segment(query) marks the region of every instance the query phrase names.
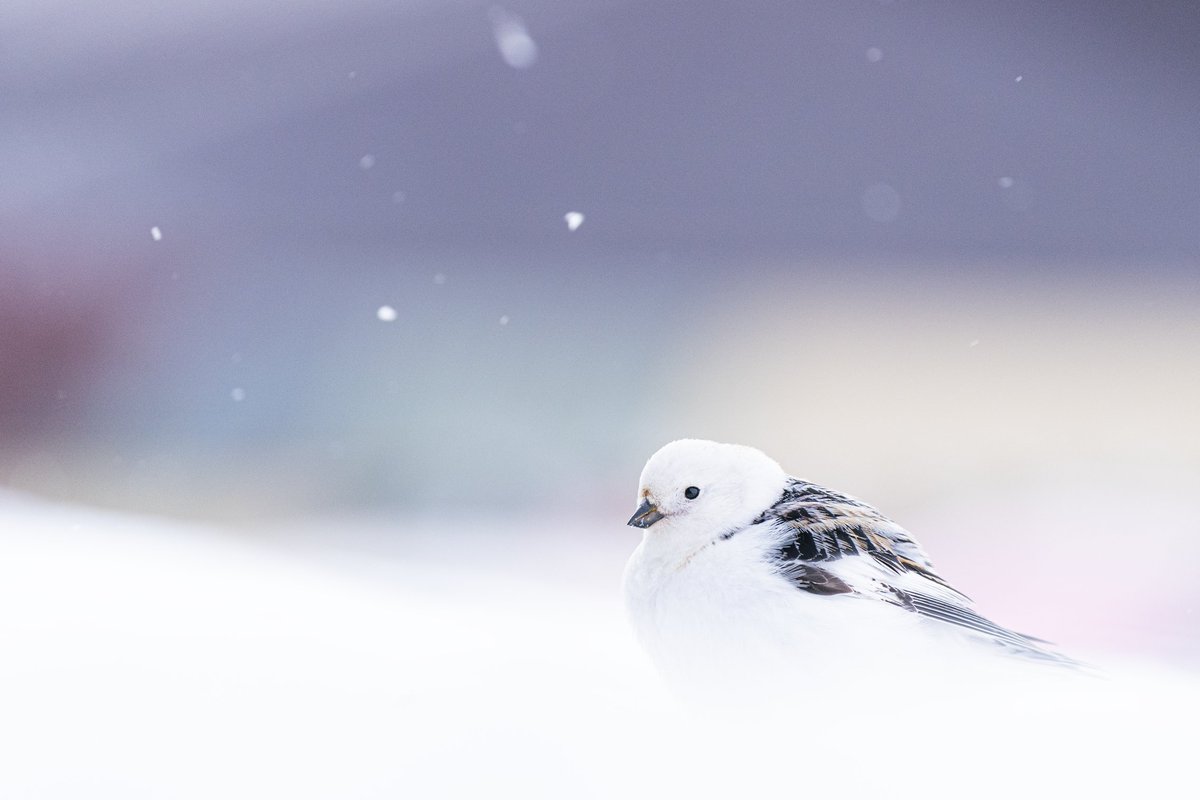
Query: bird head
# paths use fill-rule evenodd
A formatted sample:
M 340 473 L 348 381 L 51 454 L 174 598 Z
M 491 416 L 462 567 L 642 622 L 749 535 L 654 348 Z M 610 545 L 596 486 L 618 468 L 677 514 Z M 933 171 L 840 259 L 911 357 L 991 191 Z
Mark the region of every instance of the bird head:
M 665 445 L 648 460 L 640 477 L 637 509 L 627 524 L 647 530 L 647 536 L 663 535 L 707 538 L 745 526 L 779 498 L 786 484 L 787 476 L 778 464 L 759 450 L 744 446 L 685 438 Z

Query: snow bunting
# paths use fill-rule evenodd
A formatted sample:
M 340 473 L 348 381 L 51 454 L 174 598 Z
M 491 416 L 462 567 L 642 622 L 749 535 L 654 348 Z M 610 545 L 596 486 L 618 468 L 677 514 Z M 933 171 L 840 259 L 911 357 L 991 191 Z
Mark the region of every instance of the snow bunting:
M 910 534 L 872 507 L 849 496 L 788 476 L 774 460 L 751 447 L 688 439 L 668 443 L 650 458 L 641 474 L 637 509 L 627 524 L 644 530 L 643 539 L 625 567 L 625 600 L 638 639 L 662 670 L 675 676 L 745 675 L 746 668 L 758 670 L 771 662 L 790 673 L 823 671 L 827 677 L 843 677 L 857 666 L 876 672 L 880 665 L 910 666 L 927 674 L 927 664 L 994 662 L 996 654 L 1019 657 L 1015 660 L 1067 665 L 1076 663 L 1033 638 L 1002 627 L 973 610 L 971 601 L 939 575 L 927 555 Z

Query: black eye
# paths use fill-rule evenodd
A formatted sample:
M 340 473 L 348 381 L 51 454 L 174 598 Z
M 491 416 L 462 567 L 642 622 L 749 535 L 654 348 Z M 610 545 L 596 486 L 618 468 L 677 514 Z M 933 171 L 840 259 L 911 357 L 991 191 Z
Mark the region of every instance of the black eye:
M 694 486 L 686 487 L 685 493 L 685 497 L 690 500 L 694 499 L 698 497 L 700 493 L 700 489 Z

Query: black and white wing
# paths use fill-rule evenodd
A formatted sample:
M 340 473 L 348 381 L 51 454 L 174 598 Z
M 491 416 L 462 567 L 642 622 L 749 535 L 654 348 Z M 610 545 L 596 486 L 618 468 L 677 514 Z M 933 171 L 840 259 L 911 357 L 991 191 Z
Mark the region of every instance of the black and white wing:
M 792 478 L 780 499 L 754 522 L 771 525 L 780 535 L 778 548 L 773 557 L 781 574 L 800 590 L 825 595 L 857 595 L 892 604 L 922 617 L 955 627 L 1022 657 L 1068 665 L 1078 663 L 1047 648 L 1038 640 L 997 625 L 973 610 L 971 600 L 940 577 L 926 553 L 905 530 L 872 507 L 849 496 Z

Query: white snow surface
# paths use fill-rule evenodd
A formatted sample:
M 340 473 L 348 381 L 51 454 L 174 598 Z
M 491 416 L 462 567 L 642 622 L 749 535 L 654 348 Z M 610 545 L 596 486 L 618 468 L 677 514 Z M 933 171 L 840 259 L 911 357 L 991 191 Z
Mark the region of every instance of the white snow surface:
M 681 700 L 664 689 L 630 641 L 619 603 L 620 565 L 636 538 L 619 524 L 451 519 L 314 520 L 253 530 L 189 524 L 50 504 L 0 492 L 0 754 L 0 797 L 22 798 L 728 797 L 733 796 L 944 797 L 1178 795 L 1190 782 L 1191 725 L 1199 704 L 1196 677 L 1145 664 L 1121 670 L 1119 677 L 1067 686 L 1057 681 L 966 697 L 927 686 L 889 684 L 886 668 L 853 681 L 859 692 L 833 691 L 804 680 L 803 664 L 772 706 L 755 710 Z

